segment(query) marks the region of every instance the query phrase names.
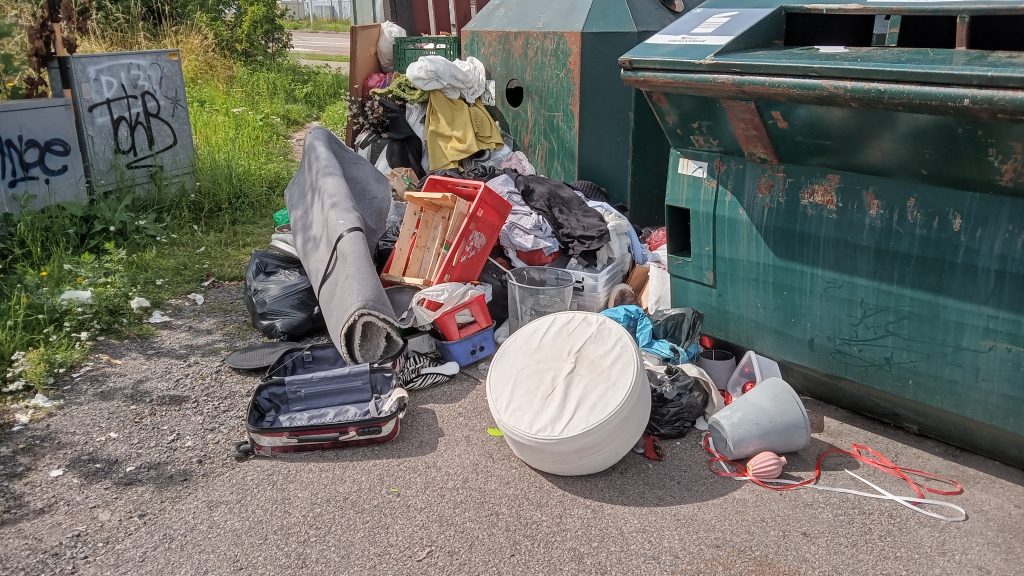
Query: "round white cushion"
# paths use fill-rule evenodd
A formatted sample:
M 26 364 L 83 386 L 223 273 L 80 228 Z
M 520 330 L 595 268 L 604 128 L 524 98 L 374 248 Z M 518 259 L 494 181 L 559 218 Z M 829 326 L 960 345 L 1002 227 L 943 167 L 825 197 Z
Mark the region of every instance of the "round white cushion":
M 640 438 L 649 420 L 651 407 L 650 392 L 640 353 L 631 335 L 615 321 L 597 314 L 582 312 L 563 312 L 542 317 L 519 329 L 502 346 L 492 360 L 486 383 L 488 403 L 496 423 L 513 452 L 527 464 L 539 470 L 560 475 L 583 475 L 603 471 L 626 455 Z

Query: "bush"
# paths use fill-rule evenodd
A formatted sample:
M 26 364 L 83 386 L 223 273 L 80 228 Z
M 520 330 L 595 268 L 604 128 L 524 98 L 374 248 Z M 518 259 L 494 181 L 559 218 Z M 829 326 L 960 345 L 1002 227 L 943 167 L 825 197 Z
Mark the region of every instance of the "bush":
M 195 23 L 210 31 L 220 52 L 242 62 L 255 63 L 278 62 L 285 58 L 291 46 L 290 35 L 283 23 L 286 13 L 276 0 L 97 0 L 95 22 L 103 36 L 122 36 L 173 35 L 176 28 Z
M 19 48 L 15 34 L 15 24 L 0 21 L 0 100 L 18 99 L 22 97 L 23 91 L 21 83 L 21 77 L 26 70 L 23 54 L 19 54 L 17 48 Z
M 112 28 L 123 29 L 139 25 L 153 29 L 177 25 L 194 19 L 198 16 L 205 16 L 219 19 L 229 12 L 235 0 L 94 0 L 95 20 L 101 31 Z
M 279 62 L 285 58 L 291 46 L 291 38 L 283 23 L 285 11 L 276 0 L 233 0 L 232 5 L 232 15 L 212 23 L 219 45 L 224 52 L 245 62 L 254 63 Z

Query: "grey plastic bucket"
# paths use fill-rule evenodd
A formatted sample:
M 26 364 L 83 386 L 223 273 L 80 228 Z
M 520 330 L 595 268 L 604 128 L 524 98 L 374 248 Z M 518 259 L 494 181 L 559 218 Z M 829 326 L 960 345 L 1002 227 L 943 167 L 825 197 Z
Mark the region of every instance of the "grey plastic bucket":
M 514 269 L 508 272 L 509 330 L 510 334 L 532 321 L 549 314 L 566 311 L 570 309 L 575 279 L 570 273 L 562 269 L 534 266 Z
M 779 454 L 801 450 L 809 445 L 811 436 L 809 420 L 801 400 L 794 390 L 781 378 L 773 377 L 765 380 L 711 417 L 707 423 L 715 450 L 731 460 L 746 458 L 764 451 L 769 451 Z
M 728 382 L 736 368 L 737 364 L 735 356 L 733 353 L 723 350 L 710 349 L 701 351 L 698 356 L 696 364 L 708 374 L 719 390 L 726 390 Z

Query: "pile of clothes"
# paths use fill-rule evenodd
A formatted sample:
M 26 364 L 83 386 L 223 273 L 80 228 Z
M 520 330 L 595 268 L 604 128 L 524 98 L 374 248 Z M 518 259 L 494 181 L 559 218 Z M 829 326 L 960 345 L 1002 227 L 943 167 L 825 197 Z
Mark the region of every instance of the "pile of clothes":
M 356 135 L 355 149 L 389 179 L 395 200 L 401 202 L 406 191 L 420 190 L 430 174 L 484 182 L 512 205 L 512 211 L 501 231 L 499 244 L 508 267 L 555 266 L 575 272 L 597 274 L 615 264 L 630 261 L 637 264 L 665 261 L 640 240 L 644 233 L 629 222 L 627 207 L 610 204 L 607 190 L 590 181 L 563 182 L 540 175 L 523 152 L 515 149 L 515 142 L 486 108 L 494 103 L 493 82 L 489 87 L 483 63 L 472 57 L 452 61 L 442 56 L 422 56 L 401 72 L 376 73 L 366 78 L 363 85 L 371 89 L 366 100 L 350 100 L 350 115 Z
M 440 56 L 424 56 L 409 66 L 406 73 L 376 73 L 368 78 L 365 85 L 371 88 L 369 97 L 364 101 L 349 99 L 349 112 L 354 128 L 359 134 L 355 143 L 356 150 L 386 175 L 396 168 L 410 168 L 420 180 L 430 171 L 473 168 L 483 166 L 496 168 L 513 154 L 510 137 L 502 132 L 485 106 L 486 81 L 483 64 L 475 58 L 452 61 Z

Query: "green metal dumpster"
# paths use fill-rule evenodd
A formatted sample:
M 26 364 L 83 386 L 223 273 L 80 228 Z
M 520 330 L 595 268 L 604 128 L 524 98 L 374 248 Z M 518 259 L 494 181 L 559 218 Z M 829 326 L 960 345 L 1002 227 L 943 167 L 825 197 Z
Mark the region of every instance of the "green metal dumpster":
M 804 4 L 771 0 L 710 0 L 621 57 L 623 83 L 644 90 L 672 146 L 665 205 L 673 305 L 701 308 L 710 335 L 783 361 L 785 377 L 806 393 L 1022 467 L 1024 462 L 1024 168 L 1024 6 L 1011 2 L 821 1 Z
M 497 120 L 508 130 L 541 174 L 564 181 L 590 179 L 606 187 L 614 201 L 629 205 L 631 221 L 642 225 L 661 221 L 668 145 L 642 93 L 620 83 L 617 57 L 653 33 L 663 28 L 679 16 L 657 0 L 491 0 L 462 31 L 462 55 L 478 57 L 485 66 L 490 80 L 495 82 Z

